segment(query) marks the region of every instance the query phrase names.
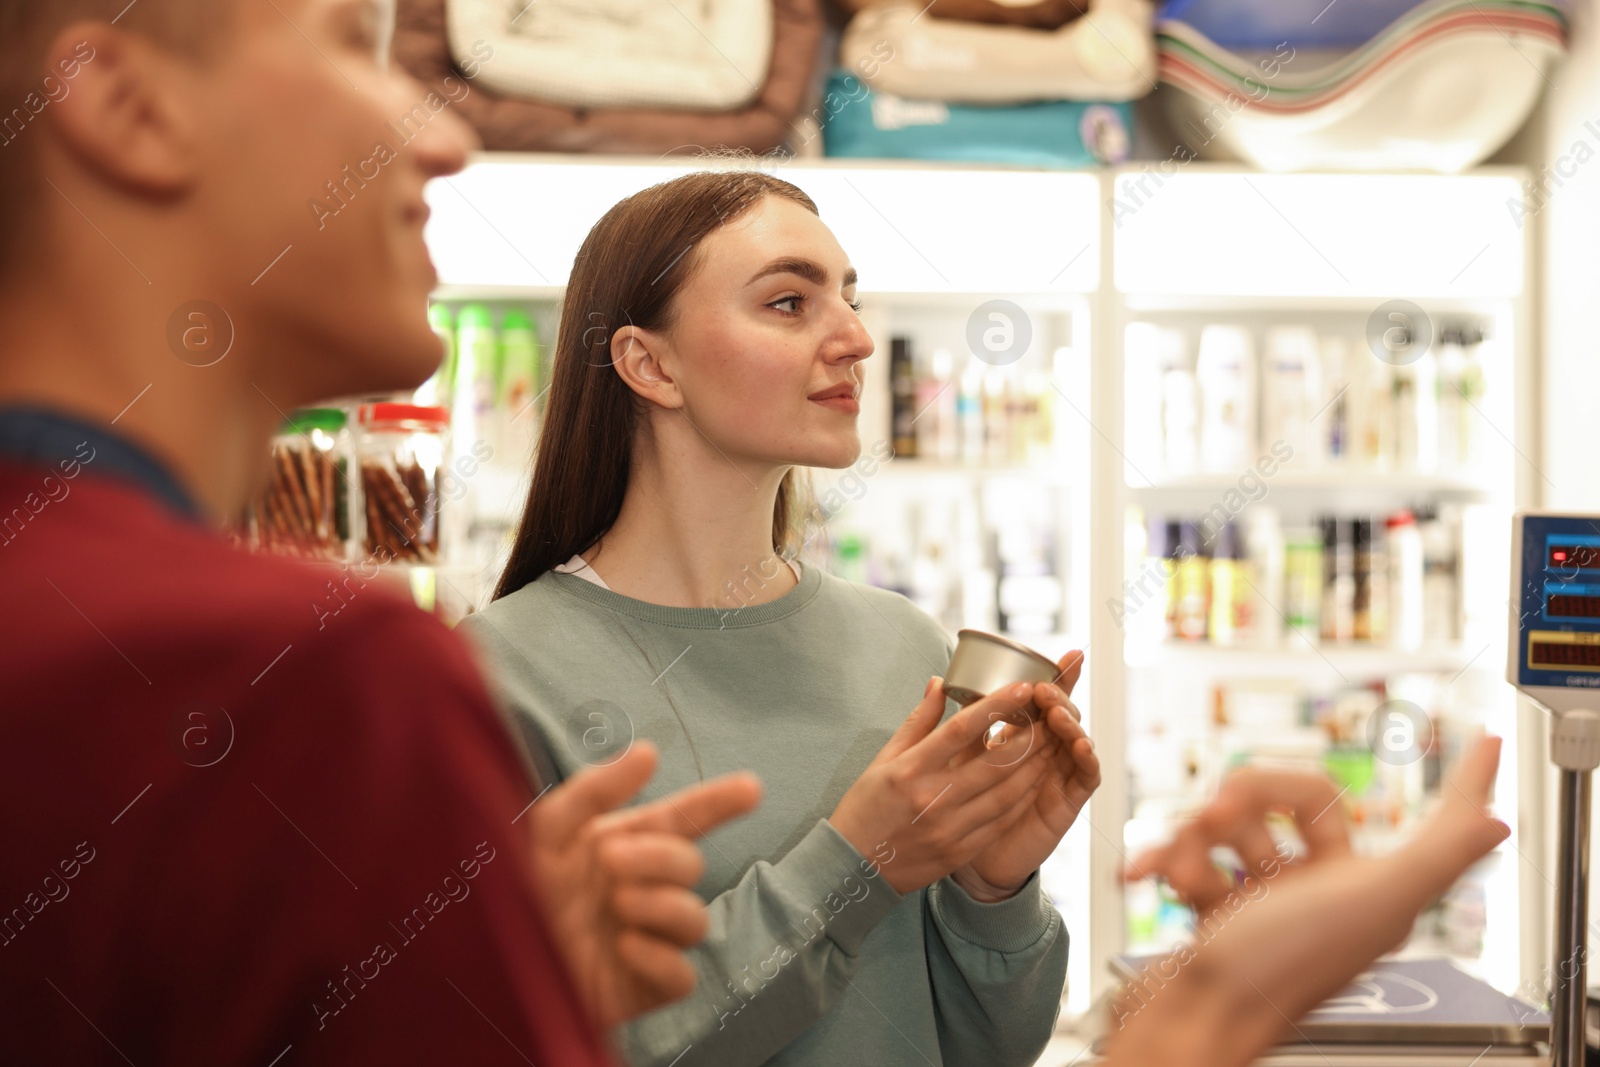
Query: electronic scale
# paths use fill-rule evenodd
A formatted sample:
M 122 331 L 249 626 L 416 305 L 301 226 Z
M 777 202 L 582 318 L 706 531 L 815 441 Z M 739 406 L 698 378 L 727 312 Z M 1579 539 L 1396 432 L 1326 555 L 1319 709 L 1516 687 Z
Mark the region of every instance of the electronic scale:
M 1580 1067 L 1584 1062 L 1584 1030 L 1591 774 L 1600 763 L 1600 515 L 1521 511 L 1514 516 L 1507 681 L 1551 713 L 1551 758 L 1560 772 L 1560 875 L 1557 887 L 1551 1044 L 1554 1067 Z

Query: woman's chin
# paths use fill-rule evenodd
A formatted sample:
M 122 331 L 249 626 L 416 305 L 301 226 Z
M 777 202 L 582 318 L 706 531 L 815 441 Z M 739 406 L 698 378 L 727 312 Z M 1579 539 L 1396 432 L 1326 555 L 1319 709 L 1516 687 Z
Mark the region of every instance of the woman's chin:
M 804 450 L 802 454 L 791 460 L 795 465 L 828 469 L 844 469 L 855 463 L 862 451 L 859 438 L 852 434 L 848 441 L 842 440 L 825 444 L 819 443 L 815 446 Z

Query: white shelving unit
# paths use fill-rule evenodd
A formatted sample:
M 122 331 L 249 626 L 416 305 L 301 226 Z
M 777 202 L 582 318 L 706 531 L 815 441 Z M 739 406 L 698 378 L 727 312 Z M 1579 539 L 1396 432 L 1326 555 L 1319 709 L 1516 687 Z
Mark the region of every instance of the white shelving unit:
M 1509 511 L 1538 501 L 1541 476 L 1534 465 L 1533 370 L 1528 288 L 1529 234 L 1517 227 L 1505 204 L 1520 200 L 1517 171 L 1491 169 L 1463 177 L 1270 175 L 1195 168 L 1156 187 L 1133 172 L 1110 178 L 1112 202 L 1138 207 L 1118 212 L 1109 237 L 1112 284 L 1103 295 L 1098 363 L 1115 369 L 1128 323 L 1149 321 L 1190 331 L 1205 322 L 1239 323 L 1259 337 L 1266 326 L 1293 322 L 1344 334 L 1360 345 L 1367 317 L 1387 300 L 1410 300 L 1436 323 L 1469 318 L 1487 325 L 1506 373 L 1495 383 L 1500 406 L 1477 414 L 1490 422 L 1495 463 L 1447 474 L 1287 463 L 1265 488 L 1269 503 L 1306 521 L 1315 513 L 1377 513 L 1426 502 L 1474 506 L 1501 537 L 1509 527 Z M 1486 711 L 1487 726 L 1508 737 L 1497 796 L 1515 834 L 1496 857 L 1480 973 L 1509 990 L 1538 971 L 1546 938 L 1546 877 L 1526 857 L 1541 854 L 1544 832 L 1542 724 L 1503 682 L 1505 555 L 1491 540 L 1476 555 L 1466 591 L 1480 616 L 1461 642 L 1404 652 L 1359 644 L 1331 645 L 1290 632 L 1269 649 L 1141 641 L 1106 623 L 1097 635 L 1101 663 L 1122 661 L 1121 679 L 1104 684 L 1095 698 L 1118 701 L 1123 744 L 1154 720 L 1206 722 L 1211 713 L 1204 696 L 1218 679 L 1290 679 L 1313 688 L 1409 674 L 1438 674 Z M 1098 503 L 1119 518 L 1129 504 L 1170 515 L 1201 514 L 1238 483 L 1233 473 L 1166 475 L 1119 461 Z M 1095 881 L 1094 952 L 1125 935 L 1124 896 L 1108 882 Z M 1116 790 L 1097 802 L 1098 845 L 1111 850 L 1112 827 L 1127 826 L 1130 839 L 1151 829 L 1133 825 L 1126 792 Z M 1095 396 L 1097 408 L 1121 422 L 1125 402 L 1123 377 L 1108 369 Z M 1123 538 L 1106 530 L 1095 571 L 1119 577 L 1124 573 Z M 1106 435 L 1129 446 L 1121 434 L 1101 425 Z
M 1404 297 L 1441 316 L 1470 315 L 1486 320 L 1509 350 L 1511 406 L 1501 424 L 1511 484 L 1475 473 L 1445 476 L 1373 471 L 1285 469 L 1270 490 L 1282 501 L 1369 508 L 1428 498 L 1506 510 L 1538 501 L 1541 478 L 1532 467 L 1534 396 L 1528 308 L 1528 234 L 1515 226 L 1505 201 L 1521 195 L 1517 171 L 1492 170 L 1456 178 L 1417 176 L 1266 175 L 1195 165 L 1157 182 L 1135 170 L 1091 174 L 917 164 L 816 161 L 773 168 L 810 194 L 860 272 L 866 322 L 879 347 L 867 370 L 861 429 L 864 443 L 889 438 L 889 337 L 908 335 L 918 347 L 959 344 L 966 318 L 982 302 L 1000 297 L 1018 304 L 1034 325 L 1034 357 L 1053 372 L 1055 451 L 1028 464 L 949 464 L 926 459 L 891 460 L 864 487 L 865 509 L 911 507 L 936 499 L 974 501 L 986 488 L 1017 481 L 1054 494 L 1064 604 L 1058 633 L 1032 639 L 1048 655 L 1083 646 L 1090 660 L 1078 693 L 1107 772 L 1106 784 L 1046 870 L 1074 937 L 1067 1008 L 1079 1012 L 1110 983 L 1107 959 L 1123 947 L 1126 925 L 1121 872 L 1129 817 L 1125 731 L 1141 673 L 1160 672 L 1178 687 L 1221 674 L 1381 674 L 1399 666 L 1455 669 L 1492 689 L 1504 645 L 1438 647 L 1402 654 L 1371 648 L 1212 649 L 1131 643 L 1107 605 L 1123 591 L 1125 511 L 1130 504 L 1179 510 L 1206 503 L 1231 484 L 1225 473 L 1129 478 L 1124 431 L 1123 330 L 1132 320 L 1280 322 L 1297 316 L 1358 326 L 1379 302 Z M 439 300 L 558 301 L 575 252 L 588 229 L 617 199 L 691 169 L 693 162 L 495 154 L 430 187 L 428 239 L 440 275 Z M 1519 841 L 1543 841 L 1543 747 L 1538 714 L 1520 711 L 1502 682 L 1503 727 L 1510 731 L 1500 794 Z M 1523 861 L 1513 880 L 1521 921 L 1501 938 L 1524 977 L 1538 974 L 1546 935 L 1545 879 Z

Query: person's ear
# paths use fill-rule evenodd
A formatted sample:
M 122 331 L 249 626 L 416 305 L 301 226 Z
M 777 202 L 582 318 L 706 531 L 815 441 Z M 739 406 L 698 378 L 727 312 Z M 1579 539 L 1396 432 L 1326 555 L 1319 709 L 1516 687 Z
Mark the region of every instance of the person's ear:
M 67 83 L 71 91 L 52 107 L 56 138 L 68 153 L 108 182 L 148 195 L 171 196 L 190 188 L 197 179 L 198 160 L 197 99 L 190 74 L 178 58 L 151 43 L 106 24 L 84 22 L 65 28 L 53 41 L 45 57 L 51 73 L 77 70 Z
M 663 407 L 674 409 L 682 406 L 682 395 L 665 362 L 666 345 L 661 335 L 629 324 L 617 330 L 611 337 L 611 355 L 614 368 L 627 386 L 641 397 Z

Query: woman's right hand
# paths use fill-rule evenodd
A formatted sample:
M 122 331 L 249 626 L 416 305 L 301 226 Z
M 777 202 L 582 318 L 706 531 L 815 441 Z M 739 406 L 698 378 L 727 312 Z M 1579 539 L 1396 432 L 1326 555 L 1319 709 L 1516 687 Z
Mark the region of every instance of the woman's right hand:
M 1023 802 L 1042 779 L 1058 744 L 1050 730 L 1032 729 L 1026 755 L 1013 756 L 1017 739 L 1013 736 L 1004 749 L 994 749 L 994 758 L 973 755 L 986 733 L 997 721 L 1014 721 L 1033 696 L 1033 685 L 1022 682 L 970 704 L 941 725 L 946 703 L 941 678 L 931 679 L 919 704 L 839 802 L 829 820 L 833 827 L 864 856 L 874 860 L 892 888 L 903 894 L 927 886 L 971 860 L 987 841 L 1029 810 Z

